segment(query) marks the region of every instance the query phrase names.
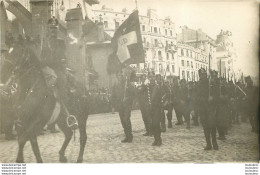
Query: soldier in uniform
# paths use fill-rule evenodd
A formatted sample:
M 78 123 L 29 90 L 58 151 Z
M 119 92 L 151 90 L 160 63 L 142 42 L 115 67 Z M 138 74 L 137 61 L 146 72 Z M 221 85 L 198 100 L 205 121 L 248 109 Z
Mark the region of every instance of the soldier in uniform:
M 189 103 L 190 109 L 191 113 L 190 111 L 192 118 L 194 127 L 195 126 L 199 126 L 198 115 L 198 106 L 196 102 L 196 92 L 197 86 L 196 82 L 192 82 L 191 84 L 190 82 L 189 89 L 190 95 L 190 99 Z
M 133 101 L 135 94 L 135 89 L 133 81 L 134 81 L 135 74 L 134 72 L 130 73 L 128 68 L 125 68 L 123 74 L 121 73 L 117 74 L 118 82 L 113 88 L 112 95 L 112 100 L 114 103 L 113 105 L 115 108 L 119 113 L 120 120 L 123 128 L 124 130 L 125 138 L 120 142 L 125 143 L 131 143 L 133 139 L 132 130 L 131 120 L 130 120 Z
M 224 78 L 220 78 L 219 87 L 220 88 L 219 92 L 219 96 L 217 96 L 217 128 L 219 135 L 219 140 L 225 140 L 226 138 L 225 136 L 227 132 L 228 126 L 228 121 L 230 116 L 229 115 L 229 102 L 228 93 L 228 89 L 226 85 L 226 81 Z
M 189 94 L 187 84 L 185 79 L 181 79 L 183 80 L 180 80 L 180 87 L 177 96 L 177 111 L 176 115 L 178 115 L 177 118 L 179 118 L 180 121 L 182 121 L 182 118 L 183 116 L 187 125 L 186 128 L 189 129 L 190 127 L 190 108 L 188 104 L 189 98 Z
M 253 82 L 250 76 L 249 76 L 245 78 L 246 85 L 245 90 L 246 97 L 245 95 L 244 99 L 245 103 L 244 102 L 245 106 L 246 113 L 249 118 L 250 123 L 252 128 L 252 132 L 254 132 L 258 133 L 258 127 L 259 123 L 257 115 L 258 110 L 259 98 L 258 100 L 259 95 L 259 91 L 258 88 L 253 86 Z
M 166 82 L 165 86 L 164 90 L 165 88 L 165 95 L 166 95 L 165 97 L 166 101 L 164 103 L 164 107 L 167 112 L 166 117 L 167 115 L 168 124 L 168 128 L 172 128 L 172 119 L 173 103 L 174 98 L 173 95 L 173 89 L 171 84 L 169 83 L 171 82 Z
M 151 109 L 152 127 L 152 134 L 154 135 L 154 139 L 155 139 L 152 145 L 155 146 L 160 146 L 162 143 L 161 134 L 161 130 L 160 125 L 162 118 L 163 107 L 162 102 L 162 98 L 163 94 L 160 82 L 161 82 L 161 76 L 159 75 L 156 76 L 156 81 L 152 80 L 151 80 L 150 84 L 151 90 Z
M 197 95 L 198 110 L 200 118 L 203 128 L 206 141 L 206 146 L 203 150 L 211 150 L 213 145 L 214 150 L 218 150 L 218 146 L 216 138 L 216 101 L 214 96 L 215 96 L 217 91 L 212 87 L 216 87 L 216 86 L 213 82 L 217 80 L 210 80 L 210 82 L 207 78 L 207 74 L 205 69 L 201 68 L 199 71 L 199 75 L 200 79 L 198 84 Z
M 150 109 L 149 109 L 151 104 L 149 84 L 149 80 L 144 77 L 146 76 L 143 76 L 141 80 L 141 84 L 137 86 L 137 95 L 139 105 L 141 112 L 142 117 L 145 127 L 146 133 L 142 134 L 145 136 L 150 136 L 152 135 L 151 130 L 151 122 Z

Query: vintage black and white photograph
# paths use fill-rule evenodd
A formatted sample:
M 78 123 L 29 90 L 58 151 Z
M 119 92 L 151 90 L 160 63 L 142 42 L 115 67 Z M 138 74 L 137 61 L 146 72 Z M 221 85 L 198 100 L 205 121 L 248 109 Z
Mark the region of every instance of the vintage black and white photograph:
M 0 114 L 0 163 L 134 163 L 259 163 L 259 62 L 258 58 L 259 26 L 259 2 L 255 0 L 196 0 L 76 0 L 1 0 Z

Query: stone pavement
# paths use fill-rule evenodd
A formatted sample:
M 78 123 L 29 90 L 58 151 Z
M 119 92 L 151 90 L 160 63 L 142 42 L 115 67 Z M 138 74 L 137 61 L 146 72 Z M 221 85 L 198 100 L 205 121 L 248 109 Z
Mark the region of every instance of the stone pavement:
M 239 125 L 233 125 L 227 136 L 227 140 L 223 141 L 218 141 L 219 146 L 219 150 L 204 151 L 205 141 L 202 126 L 192 126 L 189 131 L 183 126 L 174 126 L 170 129 L 167 128 L 166 133 L 162 133 L 163 145 L 159 147 L 152 147 L 153 137 L 145 137 L 141 135 L 144 133 L 144 125 L 141 116 L 140 111 L 133 111 L 131 116 L 134 138 L 133 143 L 120 143 L 124 136 L 123 131 L 118 114 L 102 114 L 89 116 L 87 127 L 88 138 L 84 158 L 84 163 L 150 163 L 154 162 L 163 163 L 201 163 L 224 162 L 257 162 L 259 157 L 258 146 L 258 138 L 257 134 L 251 132 L 249 123 L 242 123 Z M 64 137 L 62 133 L 49 134 L 47 131 L 46 134 L 38 137 L 42 157 L 44 162 L 49 163 L 59 163 L 58 152 L 63 142 Z M 4 163 L 11 162 L 15 162 L 18 149 L 18 145 L 16 141 L 5 141 L 2 134 L 0 141 L 0 162 Z M 76 130 L 76 142 L 72 140 L 66 151 L 66 155 L 70 163 L 76 162 L 79 149 L 79 134 Z M 30 163 L 36 162 L 29 142 L 25 145 L 24 154 L 25 162 Z

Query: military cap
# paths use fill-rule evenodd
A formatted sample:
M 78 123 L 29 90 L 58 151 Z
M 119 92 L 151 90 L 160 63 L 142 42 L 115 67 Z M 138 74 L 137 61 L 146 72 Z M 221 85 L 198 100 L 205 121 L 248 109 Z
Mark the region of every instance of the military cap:
M 206 70 L 203 68 L 202 68 L 198 70 L 199 75 L 207 74 Z

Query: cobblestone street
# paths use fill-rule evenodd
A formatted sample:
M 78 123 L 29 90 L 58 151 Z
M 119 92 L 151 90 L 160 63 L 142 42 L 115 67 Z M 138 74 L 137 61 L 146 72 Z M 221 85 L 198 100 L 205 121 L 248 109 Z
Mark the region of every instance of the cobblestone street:
M 156 162 L 163 163 L 168 162 L 179 163 L 183 162 L 188 163 L 232 162 L 256 162 L 258 159 L 258 153 L 257 134 L 251 132 L 250 123 L 242 123 L 238 125 L 233 125 L 227 136 L 227 140 L 223 141 L 218 141 L 219 147 L 219 151 L 204 151 L 205 141 L 202 126 L 192 126 L 189 131 L 183 126 L 178 126 L 174 125 L 173 128 L 167 129 L 166 133 L 162 133 L 163 145 L 160 147 L 152 147 L 153 137 L 145 137 L 141 135 L 144 133 L 144 125 L 139 111 L 132 111 L 132 122 L 134 139 L 132 143 L 120 143 L 124 136 L 119 117 L 117 113 L 111 114 L 91 115 L 88 120 L 87 129 L 88 138 L 84 158 L 84 163 L 147 163 Z M 64 138 L 62 132 L 51 134 L 46 131 L 44 135 L 38 137 L 42 157 L 44 162 L 49 163 L 59 163 L 58 152 L 63 142 Z M 0 146 L 0 162 L 4 163 L 11 162 L 15 162 L 18 149 L 17 141 L 5 141 L 3 135 L 1 135 Z M 76 142 L 72 140 L 66 151 L 68 162 L 76 162 L 79 149 L 79 134 L 76 130 Z M 25 162 L 36 162 L 29 142 L 27 142 L 24 151 Z M 176 119 L 174 118 L 174 123 Z

